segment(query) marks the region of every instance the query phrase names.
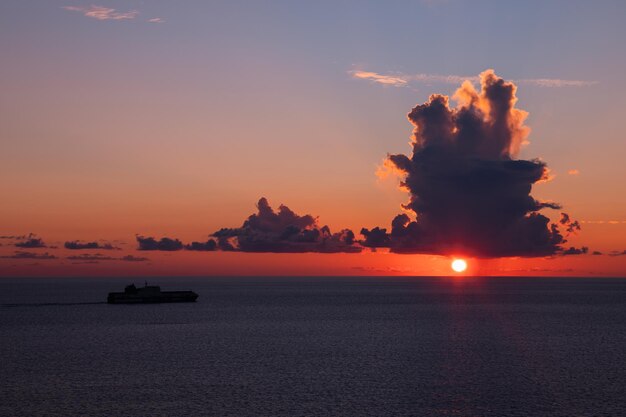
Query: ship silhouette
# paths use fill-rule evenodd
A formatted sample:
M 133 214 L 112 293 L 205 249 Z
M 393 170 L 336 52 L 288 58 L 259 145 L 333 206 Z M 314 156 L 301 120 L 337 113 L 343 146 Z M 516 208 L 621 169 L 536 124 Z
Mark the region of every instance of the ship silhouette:
M 150 286 L 146 283 L 144 287 L 137 287 L 133 284 L 126 286 L 124 292 L 109 292 L 107 299 L 107 303 L 112 304 L 131 304 L 154 303 L 195 302 L 199 295 L 192 291 L 161 291 L 160 286 Z

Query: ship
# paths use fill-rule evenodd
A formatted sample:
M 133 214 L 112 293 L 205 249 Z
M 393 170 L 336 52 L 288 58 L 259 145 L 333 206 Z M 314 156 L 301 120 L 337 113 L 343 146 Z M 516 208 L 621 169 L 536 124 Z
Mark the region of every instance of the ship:
M 146 283 L 144 287 L 137 287 L 133 284 L 126 286 L 124 292 L 109 292 L 107 299 L 107 303 L 112 304 L 131 304 L 156 303 L 195 302 L 199 295 L 192 291 L 161 291 L 160 286 L 150 286 Z

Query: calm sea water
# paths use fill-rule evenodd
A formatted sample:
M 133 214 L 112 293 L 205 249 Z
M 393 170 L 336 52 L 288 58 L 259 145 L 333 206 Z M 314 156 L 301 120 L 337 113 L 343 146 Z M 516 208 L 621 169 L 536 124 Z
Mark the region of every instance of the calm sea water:
M 124 306 L 103 304 L 108 292 L 122 289 L 129 279 L 0 279 L 0 415 L 8 416 L 431 416 L 626 416 L 626 279 L 446 278 L 226 278 L 201 279 L 161 278 L 150 281 L 168 290 L 191 289 L 201 294 L 198 303 Z

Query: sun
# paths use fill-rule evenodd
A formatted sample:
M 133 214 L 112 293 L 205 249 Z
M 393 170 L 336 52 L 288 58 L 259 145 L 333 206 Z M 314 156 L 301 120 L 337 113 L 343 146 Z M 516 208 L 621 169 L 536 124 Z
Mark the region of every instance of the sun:
M 454 259 L 451 264 L 451 268 L 456 272 L 459 273 L 464 272 L 467 268 L 467 263 L 465 260 L 461 259 Z

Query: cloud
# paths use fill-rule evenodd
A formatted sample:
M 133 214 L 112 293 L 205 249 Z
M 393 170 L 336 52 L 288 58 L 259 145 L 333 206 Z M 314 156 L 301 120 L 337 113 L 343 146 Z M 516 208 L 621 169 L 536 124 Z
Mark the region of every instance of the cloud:
M 626 256 L 626 250 L 620 251 L 622 252 L 614 250 L 609 253 L 609 256 Z
M 568 87 L 583 87 L 592 86 L 598 84 L 598 81 L 571 80 L 557 79 L 540 78 L 536 79 L 519 79 L 514 81 L 518 84 L 527 84 L 536 86 L 553 88 Z
M 109 243 L 101 244 L 97 242 L 81 242 L 77 240 L 73 241 L 66 241 L 63 246 L 67 249 L 74 250 L 96 249 L 107 250 L 118 250 L 121 248 L 116 247 Z
M 410 201 L 402 208 L 417 218 L 413 220 L 404 212 L 393 219 L 390 234 L 383 228 L 365 229 L 361 231 L 365 238 L 362 245 L 373 247 L 390 247 L 394 253 L 432 253 L 446 255 L 467 255 L 481 257 L 523 256 L 527 257 L 552 255 L 563 251 L 562 245 L 566 241 L 559 228 L 578 230 L 580 226 L 568 218 L 551 224 L 549 218 L 539 213 L 543 208 L 558 209 L 560 204 L 536 201 L 530 194 L 532 185 L 547 178 L 548 172 L 546 164 L 539 160 L 516 160 L 515 156 L 531 131 L 524 123 L 529 113 L 516 108 L 516 85 L 499 78 L 491 69 L 480 74 L 481 88 L 478 92 L 468 80 L 453 95 L 458 104 L 455 108 L 450 107 L 448 96 L 433 94 L 425 104 L 415 106 L 408 115 L 409 121 L 415 126 L 412 139 L 413 153 L 409 156 L 402 154 L 388 156 L 388 160 L 402 176 L 402 187 L 410 193 Z
M 603 255 L 603 253 L 599 251 L 594 251 L 593 250 L 592 255 L 597 255 L 595 256 L 599 255 Z
M 71 260 L 84 261 L 102 261 L 115 260 L 118 258 L 102 255 L 97 253 L 93 255 L 89 254 L 85 254 L 69 256 L 65 259 Z
M 369 230 L 363 227 L 360 232 L 366 239 L 360 243 L 364 246 L 373 248 L 380 247 L 387 247 L 391 246 L 391 238 L 387 232 L 387 229 L 378 227 Z
M 148 258 L 140 257 L 136 257 L 132 255 L 128 255 L 121 257 L 115 257 L 107 256 L 97 253 L 92 255 L 90 254 L 85 254 L 69 256 L 65 259 L 76 261 L 80 261 L 80 263 L 98 263 L 101 261 L 116 261 L 139 262 L 148 261 Z
M 431 74 L 424 73 L 410 74 L 397 73 L 385 74 L 370 71 L 352 70 L 348 72 L 353 78 L 367 80 L 380 84 L 387 85 L 392 85 L 398 87 L 407 87 L 414 83 L 460 84 L 466 81 L 474 83 L 480 82 L 480 77 L 474 76 L 453 75 Z M 518 84 L 531 85 L 541 87 L 555 88 L 568 87 L 585 87 L 594 85 L 599 83 L 596 81 L 572 80 L 545 78 L 537 78 L 533 79 L 527 79 L 511 80 Z
M 120 258 L 118 258 L 122 261 L 133 262 L 142 262 L 149 261 L 149 258 L 143 257 L 138 257 L 131 255 L 127 255 Z
M 583 224 L 604 224 L 613 225 L 626 224 L 626 220 L 581 220 L 580 223 Z
M 14 255 L 4 256 L 0 256 L 0 258 L 11 259 L 36 259 L 40 260 L 57 259 L 57 257 L 46 252 L 42 254 L 38 253 L 22 251 L 14 251 Z
M 232 236 L 225 235 L 223 236 L 217 236 L 218 240 L 218 246 L 219 250 L 224 251 L 237 251 L 238 249 L 231 243 L 229 239 Z M 222 229 L 220 232 L 224 230 L 226 229 Z
M 571 247 L 562 251 L 562 255 L 576 255 L 587 254 L 588 252 L 588 248 L 583 246 L 584 247 L 579 248 Z
M 152 237 L 135 236 L 138 243 L 138 250 L 149 251 L 175 251 L 182 250 L 184 246 L 181 240 L 164 237 L 157 241 L 157 240 Z
M 574 233 L 581 230 L 580 222 L 576 221 L 572 221 L 567 213 L 561 213 L 561 218 L 559 222 L 565 229 L 568 235 L 569 234 Z
M 165 19 L 157 17 L 155 18 L 148 19 L 148 22 L 153 23 L 165 23 Z
M 86 17 L 93 18 L 99 20 L 126 20 L 135 19 L 139 14 L 139 12 L 135 10 L 124 12 L 118 12 L 116 9 L 93 5 L 89 6 L 63 6 L 62 8 L 69 11 L 82 13 Z
M 30 248 L 28 249 L 37 248 L 43 248 L 47 247 L 44 241 L 40 238 L 35 237 L 35 235 L 31 234 L 30 233 L 26 240 L 21 241 L 14 244 L 14 246 L 22 248 Z
M 245 252 L 303 253 L 308 252 L 333 253 L 344 252 L 360 252 L 361 248 L 355 244 L 354 233 L 348 229 L 332 234 L 328 226 L 318 227 L 317 219 L 310 215 L 299 216 L 286 206 L 282 204 L 276 213 L 265 198 L 261 198 L 257 203 L 258 212 L 249 216 L 240 228 L 224 228 L 214 233 L 214 237 L 218 238 L 218 246 L 223 250 L 235 250 Z
M 368 80 L 379 84 L 388 85 L 399 87 L 406 86 L 409 82 L 402 76 L 396 76 L 379 74 L 374 72 L 362 71 L 351 71 L 349 73 L 355 78 Z
M 567 171 L 567 174 L 570 175 L 576 176 L 580 174 L 580 171 L 577 169 L 571 169 Z
M 195 251 L 213 251 L 217 250 L 218 245 L 216 241 L 214 239 L 210 239 L 206 241 L 208 242 L 192 242 L 189 244 L 184 246 L 186 250 Z

